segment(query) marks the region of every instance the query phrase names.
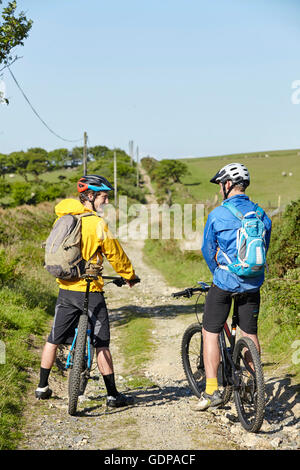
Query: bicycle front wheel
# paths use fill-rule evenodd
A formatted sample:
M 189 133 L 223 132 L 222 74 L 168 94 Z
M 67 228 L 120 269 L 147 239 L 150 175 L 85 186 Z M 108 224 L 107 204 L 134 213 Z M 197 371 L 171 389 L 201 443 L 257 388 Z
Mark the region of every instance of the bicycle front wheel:
M 202 325 L 198 323 L 192 323 L 185 331 L 182 339 L 181 348 L 181 356 L 183 368 L 189 385 L 195 395 L 200 398 L 201 394 L 205 388 L 205 373 L 203 359 L 203 348 L 202 329 Z
M 250 432 L 258 432 L 263 422 L 265 406 L 265 387 L 262 367 L 259 353 L 253 341 L 247 337 L 243 337 L 237 341 L 233 355 L 233 359 L 240 383 L 235 387 L 234 394 L 235 404 L 240 422 L 245 429 Z
M 79 320 L 77 337 L 75 346 L 75 350 L 73 356 L 73 365 L 70 371 L 69 378 L 69 402 L 68 411 L 70 415 L 75 415 L 77 410 L 78 396 L 80 395 L 81 391 L 82 376 L 85 370 L 85 353 L 87 332 L 88 320 L 87 315 L 81 314 Z
M 202 393 L 205 389 L 206 382 L 206 378 L 203 357 L 203 348 L 202 325 L 198 323 L 193 323 L 185 331 L 182 339 L 181 350 L 182 365 L 189 385 L 193 393 L 200 399 Z M 218 379 L 219 387 L 223 400 L 222 404 L 224 405 L 231 399 L 232 387 L 228 384 L 226 384 L 222 378 L 223 374 L 223 364 L 221 360 L 218 371 Z

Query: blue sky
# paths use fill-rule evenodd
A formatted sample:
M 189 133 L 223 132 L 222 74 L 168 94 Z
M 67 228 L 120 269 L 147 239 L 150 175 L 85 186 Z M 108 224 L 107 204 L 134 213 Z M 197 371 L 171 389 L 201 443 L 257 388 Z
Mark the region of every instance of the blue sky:
M 300 104 L 292 104 L 292 83 L 300 78 L 299 46 L 300 42 L 300 2 L 295 0 L 111 0 L 17 0 L 18 5 L 34 22 L 29 38 L 15 52 L 23 58 L 13 64 L 12 70 L 27 96 L 40 115 L 57 134 L 69 140 L 81 138 L 86 130 L 90 145 L 103 145 L 128 149 L 128 143 L 131 139 L 139 147 L 140 156 L 150 155 L 159 158 L 178 158 L 186 156 L 203 156 L 300 147 Z M 62 141 L 50 133 L 34 115 L 7 71 L 1 76 L 10 105 L 0 105 L 0 152 L 7 153 L 40 145 L 48 150 L 82 144 Z

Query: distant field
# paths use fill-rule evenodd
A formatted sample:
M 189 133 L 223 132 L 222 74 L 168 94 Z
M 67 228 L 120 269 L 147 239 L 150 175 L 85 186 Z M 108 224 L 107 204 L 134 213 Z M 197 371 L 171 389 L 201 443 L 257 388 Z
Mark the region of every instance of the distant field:
M 190 174 L 180 179 L 184 185 L 184 189 L 174 194 L 173 202 L 187 202 L 187 200 L 196 200 L 199 202 L 205 202 L 214 199 L 215 195 L 219 193 L 219 187 L 208 182 L 222 166 L 232 162 L 240 162 L 246 165 L 249 170 L 251 178 L 251 183 L 247 193 L 252 199 L 266 208 L 269 206 L 274 207 L 278 206 L 279 195 L 280 197 L 280 205 L 285 206 L 291 201 L 300 198 L 300 149 L 280 151 L 267 151 L 258 153 L 238 154 L 213 157 L 180 159 L 188 165 Z M 286 177 L 281 174 L 286 172 Z M 292 173 L 291 177 L 288 173 Z
M 64 176 L 67 178 L 72 176 L 78 172 L 78 168 L 72 168 L 68 169 L 64 169 L 54 170 L 50 172 L 43 173 L 39 175 L 39 179 L 51 183 L 56 183 L 60 181 L 59 176 Z M 5 180 L 12 183 L 15 182 L 25 182 L 24 177 L 16 173 L 9 175 L 5 175 Z M 27 177 L 28 181 L 30 181 L 34 182 L 35 180 L 34 176 L 32 174 L 28 174 Z

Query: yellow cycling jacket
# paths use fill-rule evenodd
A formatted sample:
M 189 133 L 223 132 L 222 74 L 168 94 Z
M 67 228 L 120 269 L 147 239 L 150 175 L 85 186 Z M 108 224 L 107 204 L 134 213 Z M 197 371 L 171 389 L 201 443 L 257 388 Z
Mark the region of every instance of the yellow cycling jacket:
M 98 216 L 95 212 L 88 209 L 76 199 L 65 199 L 56 205 L 55 210 L 56 214 L 59 218 L 64 215 L 69 214 L 77 215 L 87 212 L 92 212 L 96 216 L 82 217 L 82 239 L 81 244 L 82 256 L 87 262 L 97 251 L 97 256 L 91 260 L 94 263 L 102 264 L 104 255 L 117 273 L 125 279 L 130 280 L 135 278 L 135 273 L 132 264 L 117 239 L 113 238 L 112 234 L 109 230 L 108 226 L 104 219 Z M 86 281 L 82 279 L 71 281 L 67 280 L 57 279 L 60 288 L 75 291 L 86 291 Z M 101 276 L 90 284 L 90 292 L 102 291 L 104 283 Z

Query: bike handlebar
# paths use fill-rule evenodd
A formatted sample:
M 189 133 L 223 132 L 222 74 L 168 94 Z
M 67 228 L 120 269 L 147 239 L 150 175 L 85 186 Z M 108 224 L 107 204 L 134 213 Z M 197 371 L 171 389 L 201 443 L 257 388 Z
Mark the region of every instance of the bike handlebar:
M 204 293 L 208 291 L 210 287 L 209 285 L 204 282 L 199 282 L 200 286 L 201 287 L 191 288 L 187 288 L 182 291 L 176 292 L 177 293 L 172 293 L 172 297 L 188 297 L 188 298 L 192 297 L 195 293 L 199 292 Z
M 127 282 L 127 280 L 122 277 L 116 276 L 100 276 L 104 279 L 108 279 L 117 286 L 120 287 L 126 284 Z M 138 277 L 136 277 L 136 278 L 129 281 L 132 285 L 133 285 L 140 282 L 142 280 Z

